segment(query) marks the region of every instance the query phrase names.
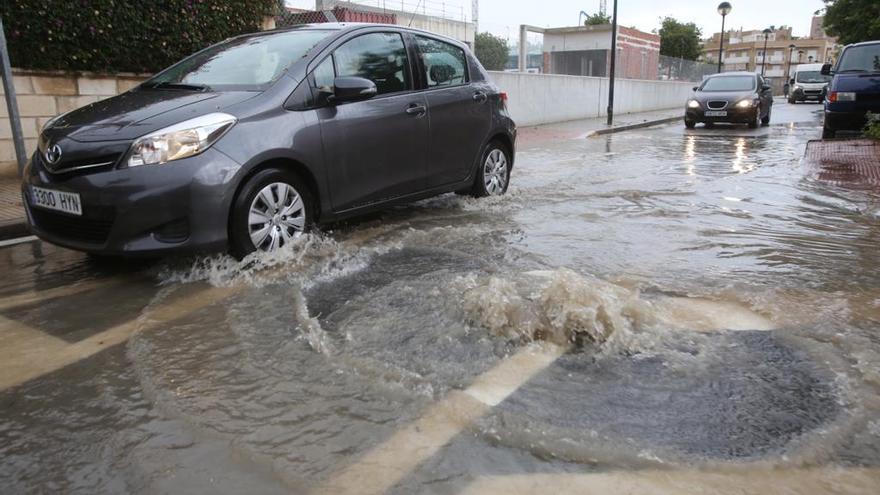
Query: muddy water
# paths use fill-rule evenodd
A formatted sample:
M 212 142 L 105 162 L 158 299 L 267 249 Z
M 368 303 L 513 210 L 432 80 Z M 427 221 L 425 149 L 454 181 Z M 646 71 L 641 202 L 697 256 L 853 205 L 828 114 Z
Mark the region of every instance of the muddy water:
M 472 421 L 457 421 L 450 442 L 388 483 L 392 493 L 492 493 L 529 492 L 529 475 L 542 475 L 545 484 L 583 493 L 593 478 L 575 481 L 567 477 L 634 472 L 668 481 L 682 471 L 688 488 L 717 486 L 703 471 L 750 479 L 758 493 L 782 485 L 807 494 L 814 486 L 791 484 L 799 469 L 828 481 L 823 493 L 863 493 L 877 480 L 880 457 L 880 340 L 875 333 L 880 312 L 880 275 L 875 271 L 878 192 L 855 183 L 829 182 L 798 159 L 820 127 L 810 109 L 803 106 L 782 115 L 793 123 L 755 131 L 724 128 L 686 132 L 675 126 L 590 139 L 545 141 L 523 137 L 509 196 L 476 201 L 450 194 L 304 237 L 291 251 L 237 262 L 224 257 L 168 262 L 138 270 L 137 276 L 159 282 L 141 313 L 182 298 L 195 289 L 214 286 L 234 289 L 230 296 L 165 325 L 150 326 L 148 317 L 127 344 L 106 357 L 126 372 L 101 371 L 83 381 L 105 392 L 91 407 L 95 415 L 67 411 L 78 438 L 99 438 L 94 449 L 74 449 L 77 463 L 37 450 L 65 444 L 65 431 L 53 430 L 52 440 L 34 438 L 26 417 L 5 418 L 0 431 L 6 438 L 7 474 L 28 472 L 13 485 L 25 489 L 43 486 L 47 476 L 56 488 L 112 491 L 313 492 L 370 456 L 376 448 L 457 390 L 463 390 L 513 355 L 555 344 L 569 350 Z M 38 401 L 54 393 L 65 403 L 83 400 L 33 385 L 29 390 Z M 50 476 L 23 467 L 36 458 L 57 468 Z M 75 260 L 59 271 L 75 273 L 82 268 Z M 29 415 L 51 418 L 49 405 Z M 824 470 L 845 470 L 845 476 L 823 476 Z

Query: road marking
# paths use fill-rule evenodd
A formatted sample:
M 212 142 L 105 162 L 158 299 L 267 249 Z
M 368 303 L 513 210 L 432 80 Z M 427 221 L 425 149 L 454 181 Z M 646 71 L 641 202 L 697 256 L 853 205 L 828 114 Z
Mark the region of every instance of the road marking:
M 123 342 L 129 338 L 134 331 L 141 328 L 147 329 L 173 321 L 202 308 L 218 302 L 238 291 L 234 288 L 212 288 L 198 290 L 191 294 L 175 298 L 170 302 L 148 310 L 139 317 L 89 337 L 73 344 L 63 346 L 39 330 L 31 329 L 10 320 L 0 321 L 0 344 L 19 335 L 22 339 L 18 347 L 33 345 L 39 357 L 35 359 L 9 361 L 4 359 L 0 361 L 0 391 L 29 381 L 89 357 L 112 346 Z M 15 352 L 4 350 L 0 357 L 5 357 L 6 352 Z
M 733 468 L 729 471 L 671 470 L 621 471 L 581 474 L 527 474 L 483 477 L 470 484 L 460 495 L 511 495 L 541 493 L 590 495 L 623 494 L 654 495 L 678 495 L 682 494 L 699 495 L 763 495 L 775 493 L 796 494 L 825 494 L 848 495 L 875 493 L 880 479 L 880 468 L 846 468 L 834 467 L 778 469 L 760 468 Z
M 370 451 L 359 460 L 319 487 L 314 493 L 342 495 L 350 494 L 367 495 L 377 495 L 385 492 L 420 464 L 432 456 L 475 420 L 482 416 L 534 376 L 551 364 L 569 348 L 549 344 L 525 346 L 515 354 L 501 361 L 497 366 L 476 378 L 471 386 L 463 391 L 454 391 L 430 407 L 420 419 L 396 432 L 387 440 Z
M 32 236 L 28 236 L 11 239 L 4 240 L 0 240 L 0 248 L 34 241 L 39 240 L 36 236 L 30 235 Z
M 39 330 L 0 315 L 0 360 L 2 372 L 0 376 L 0 389 L 4 388 L 3 383 L 10 377 L 14 377 L 26 372 L 39 362 L 43 360 L 48 356 L 61 351 L 69 344 L 64 340 L 47 334 Z
M 124 283 L 132 282 L 133 279 L 115 278 L 89 280 L 42 290 L 33 290 L 3 297 L 0 301 L 0 311 L 37 302 L 80 293 L 85 292 L 99 288 L 110 287 Z

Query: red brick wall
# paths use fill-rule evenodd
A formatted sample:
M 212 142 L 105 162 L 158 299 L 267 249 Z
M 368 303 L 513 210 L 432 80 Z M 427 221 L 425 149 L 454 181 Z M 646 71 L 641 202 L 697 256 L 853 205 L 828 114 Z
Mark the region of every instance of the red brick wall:
M 617 45 L 618 49 L 617 70 L 617 77 L 639 79 L 658 79 L 658 72 L 660 41 L 660 36 L 621 26 L 618 28 Z

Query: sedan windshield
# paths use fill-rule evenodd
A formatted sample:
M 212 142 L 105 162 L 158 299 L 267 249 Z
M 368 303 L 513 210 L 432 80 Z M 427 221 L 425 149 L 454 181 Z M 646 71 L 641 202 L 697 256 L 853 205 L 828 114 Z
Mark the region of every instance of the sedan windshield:
M 843 53 L 839 62 L 836 72 L 856 71 L 859 72 L 880 72 L 880 44 L 870 44 L 872 45 L 856 46 L 847 48 Z
M 751 91 L 755 89 L 755 76 L 742 75 L 740 76 L 728 76 L 712 77 L 706 80 L 700 90 L 713 92 L 732 91 Z
M 830 82 L 832 76 L 824 76 L 818 71 L 804 71 L 796 73 L 796 82 L 803 83 L 825 83 Z
M 258 35 L 239 37 L 208 48 L 185 59 L 142 84 L 145 87 L 162 87 L 172 89 L 201 90 L 263 90 L 276 80 L 289 65 L 303 56 L 314 46 L 331 32 L 326 30 L 295 30 L 271 35 Z

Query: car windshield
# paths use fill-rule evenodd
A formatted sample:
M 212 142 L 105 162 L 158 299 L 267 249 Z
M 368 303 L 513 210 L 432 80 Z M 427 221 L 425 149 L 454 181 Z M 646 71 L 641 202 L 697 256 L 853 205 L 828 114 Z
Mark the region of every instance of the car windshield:
M 214 46 L 190 56 L 142 84 L 145 87 L 160 87 L 186 89 L 228 90 L 263 90 L 276 80 L 291 63 L 302 57 L 314 46 L 332 31 L 326 30 L 295 30 L 271 35 L 255 35 L 236 38 Z
M 706 80 L 700 89 L 702 91 L 718 92 L 725 91 L 750 91 L 755 89 L 755 76 L 742 75 L 740 76 L 730 76 L 712 77 Z
M 796 82 L 803 83 L 826 83 L 831 80 L 831 76 L 824 76 L 818 71 L 804 71 L 796 73 Z
M 863 72 L 880 72 L 880 44 L 870 44 L 872 45 L 855 46 L 847 48 L 843 53 L 839 62 L 836 72 L 856 71 Z

